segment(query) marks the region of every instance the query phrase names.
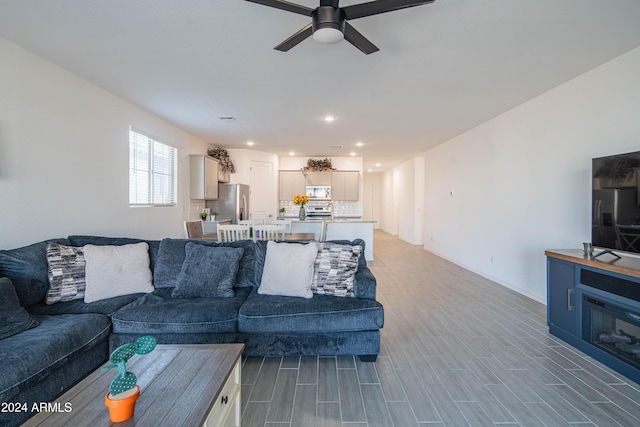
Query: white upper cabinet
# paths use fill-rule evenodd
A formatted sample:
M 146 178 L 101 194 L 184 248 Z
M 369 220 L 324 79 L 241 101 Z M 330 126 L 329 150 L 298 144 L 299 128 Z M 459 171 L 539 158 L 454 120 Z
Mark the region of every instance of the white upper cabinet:
M 307 172 L 306 185 L 311 186 L 332 186 L 332 172 Z
M 331 174 L 332 200 L 337 201 L 359 201 L 359 171 L 333 171 Z
M 304 175 L 299 171 L 279 171 L 279 200 L 283 201 L 286 200 L 292 200 L 297 195 L 306 194 L 306 184 Z
M 216 159 L 203 155 L 190 155 L 190 199 L 213 200 L 218 199 L 218 177 L 219 163 Z

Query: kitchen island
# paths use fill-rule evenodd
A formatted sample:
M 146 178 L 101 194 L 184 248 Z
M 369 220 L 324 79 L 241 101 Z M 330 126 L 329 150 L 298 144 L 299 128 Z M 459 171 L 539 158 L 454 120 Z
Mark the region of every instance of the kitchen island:
M 365 259 L 372 262 L 374 258 L 373 225 L 376 221 L 368 221 L 357 218 L 308 219 L 300 220 L 297 218 L 287 218 L 283 218 L 292 220 L 291 231 L 294 233 L 314 233 L 317 241 L 334 240 L 353 240 L 357 238 L 364 240 L 365 244 Z

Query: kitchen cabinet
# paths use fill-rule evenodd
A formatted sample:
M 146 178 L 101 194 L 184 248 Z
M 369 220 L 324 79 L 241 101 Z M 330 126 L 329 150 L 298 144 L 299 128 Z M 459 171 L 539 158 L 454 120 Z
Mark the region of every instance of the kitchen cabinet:
M 359 171 L 333 171 L 331 174 L 332 198 L 333 201 L 359 201 Z
M 297 195 L 306 194 L 306 184 L 304 175 L 299 171 L 279 171 L 279 200 L 283 201 L 286 200 L 292 200 Z
M 306 185 L 311 186 L 331 186 L 332 176 L 332 172 L 307 172 L 306 177 Z
M 202 200 L 218 200 L 218 178 L 219 162 L 215 159 L 205 155 L 190 155 L 190 198 Z

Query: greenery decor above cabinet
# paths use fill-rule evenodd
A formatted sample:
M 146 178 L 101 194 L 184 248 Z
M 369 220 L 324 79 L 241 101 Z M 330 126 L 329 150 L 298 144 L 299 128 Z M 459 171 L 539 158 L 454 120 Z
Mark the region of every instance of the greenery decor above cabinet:
M 217 160 L 205 155 L 190 155 L 190 198 L 202 200 L 218 200 L 218 177 L 219 163 Z

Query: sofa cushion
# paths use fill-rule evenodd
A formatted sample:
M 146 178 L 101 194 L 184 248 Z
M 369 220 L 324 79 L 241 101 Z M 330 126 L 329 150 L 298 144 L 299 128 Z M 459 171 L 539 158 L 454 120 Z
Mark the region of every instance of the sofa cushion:
M 269 332 L 278 333 L 319 333 L 330 332 L 372 330 L 382 328 L 384 317 L 382 305 L 375 300 L 352 298 L 342 298 L 324 295 L 315 295 L 312 299 L 266 295 L 261 295 L 254 291 L 247 299 L 240 309 L 238 320 L 238 328 L 241 333 L 253 333 Z
M 48 269 L 46 253 L 46 248 L 49 243 L 70 244 L 69 240 L 65 239 L 52 239 L 19 248 L 8 250 L 0 250 L 0 276 L 8 277 L 12 282 L 22 306 L 28 307 L 44 301 L 49 286 L 48 277 Z
M 68 238 L 70 244 L 74 246 L 81 247 L 89 244 L 99 246 L 107 245 L 114 246 L 118 246 L 128 244 L 133 244 L 143 242 L 147 243 L 149 246 L 150 268 L 153 273 L 160 245 L 160 240 L 148 240 L 135 238 L 117 237 L 92 236 L 88 235 L 70 235 Z
M 49 281 L 49 288 L 47 292 L 46 299 L 46 304 L 53 304 L 57 302 L 64 302 L 76 299 L 83 299 L 85 292 L 85 262 L 83 248 L 53 243 L 46 246 Z
M 315 260 L 312 285 L 311 286 L 312 293 L 345 297 L 354 297 L 354 276 L 357 269 L 359 258 L 362 252 L 362 247 L 359 245 L 351 245 L 328 242 L 318 243 L 318 254 Z
M 213 241 L 180 239 L 173 239 L 167 238 L 162 240 L 158 254 L 154 276 L 154 288 L 167 287 L 175 287 L 185 259 L 185 245 L 190 242 L 205 246 L 222 247 L 243 248 L 244 252 L 240 262 L 235 282 L 235 287 L 256 286 L 260 283 L 255 281 L 255 243 L 251 240 L 245 240 L 233 242 L 227 242 L 221 243 Z
M 0 359 L 3 367 L 0 371 L 0 402 L 11 402 L 21 393 L 27 393 L 45 384 L 50 388 L 46 390 L 39 389 L 40 402 L 54 398 L 64 388 L 79 380 L 79 375 L 87 374 L 82 367 L 88 364 L 87 369 L 95 369 L 108 358 L 108 337 L 111 329 L 109 319 L 105 316 L 97 314 L 82 314 L 80 315 L 35 316 L 40 323 L 38 327 L 30 329 L 2 340 L 0 347 Z M 98 357 L 89 350 L 101 344 L 103 348 Z M 53 384 L 46 379 L 51 376 L 59 376 L 59 383 Z M 83 361 L 87 354 L 91 354 L 95 360 Z
M 267 245 L 266 259 L 258 293 L 269 295 L 277 295 L 308 298 L 312 298 L 311 285 L 313 274 L 314 263 L 318 250 L 317 243 L 302 244 L 292 243 L 278 243 L 270 240 Z
M 153 291 L 152 280 L 152 274 L 150 268 L 149 245 L 145 242 L 131 244 L 98 246 L 94 245 L 87 245 L 83 247 L 86 264 L 86 285 L 84 301 L 89 303 L 117 296 L 139 293 L 145 293 Z
M 247 297 L 251 289 L 247 288 L 236 289 L 234 298 L 172 298 L 171 294 L 174 289 L 163 287 L 143 296 L 119 310 L 112 316 L 113 332 L 124 334 L 154 334 L 175 333 L 173 334 L 189 333 L 193 334 L 204 333 L 236 332 L 238 311 L 241 305 Z
M 0 278 L 0 339 L 6 338 L 34 327 L 38 325 L 38 321 L 31 317 L 24 307 L 21 306 L 13 285 L 11 281 L 7 278 Z
M 191 242 L 186 244 L 186 257 L 177 281 L 177 285 L 172 292 L 172 298 L 193 298 L 204 297 L 229 298 L 234 296 L 233 288 L 240 260 L 244 252 L 243 248 L 217 247 L 208 247 Z
M 52 305 L 48 305 L 43 302 L 27 308 L 28 312 L 35 315 L 49 315 L 74 314 L 95 313 L 110 316 L 124 306 L 144 295 L 143 293 L 135 293 L 101 300 L 90 303 L 86 303 L 81 299 L 65 302 L 59 302 Z

